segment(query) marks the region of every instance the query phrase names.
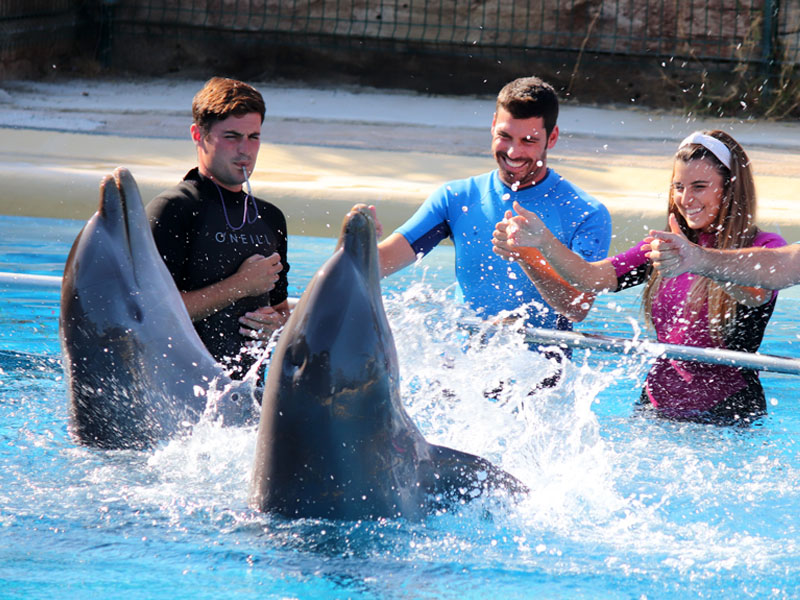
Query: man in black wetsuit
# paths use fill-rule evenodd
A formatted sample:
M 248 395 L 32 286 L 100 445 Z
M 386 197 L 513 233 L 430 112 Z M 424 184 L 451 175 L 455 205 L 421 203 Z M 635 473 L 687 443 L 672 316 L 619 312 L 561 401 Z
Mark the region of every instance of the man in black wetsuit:
M 285 216 L 277 207 L 252 195 L 248 179 L 254 168 L 260 145 L 261 128 L 265 113 L 265 105 L 261 94 L 251 86 L 240 81 L 215 76 L 193 98 L 193 123 L 189 131 L 197 149 L 197 164 L 178 185 L 156 197 L 146 208 L 157 247 L 175 281 L 200 337 L 215 358 L 233 369 L 232 376 L 242 378 L 257 358 L 242 350 L 250 340 L 266 340 L 286 321 L 289 311 L 287 299 L 287 233 Z

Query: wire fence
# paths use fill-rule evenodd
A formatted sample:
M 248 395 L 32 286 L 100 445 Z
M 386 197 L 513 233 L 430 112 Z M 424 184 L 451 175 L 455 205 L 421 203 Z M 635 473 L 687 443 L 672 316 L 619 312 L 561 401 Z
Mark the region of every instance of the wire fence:
M 75 0 L 0 0 L 0 58 L 13 54 L 20 56 L 27 52 L 34 52 L 43 48 L 68 51 L 75 37 L 78 19 Z
M 466 52 L 496 52 L 504 50 L 554 50 L 704 61 L 793 64 L 800 62 L 800 0 L 585 0 L 387 0 L 153 0 L 145 1 L 121 0 L 116 3 L 115 19 L 120 30 L 134 33 L 151 28 L 171 28 L 179 35 L 195 36 L 224 31 L 266 37 L 277 34 L 283 43 L 288 38 L 299 44 L 315 43 L 329 45 L 387 41 L 422 50 L 459 54 Z
M 158 55 L 157 44 L 189 42 L 195 54 L 212 55 L 234 47 L 294 47 L 299 51 L 348 49 L 351 57 L 387 56 L 387 50 L 397 56 L 413 57 L 436 55 L 439 59 L 456 61 L 478 56 L 499 62 L 515 58 L 539 66 L 546 57 L 561 57 L 564 65 L 575 64 L 572 78 L 583 56 L 599 56 L 623 74 L 635 60 L 687 65 L 696 71 L 739 74 L 737 85 L 721 82 L 738 93 L 754 72 L 757 76 L 756 93 L 782 90 L 789 113 L 800 110 L 798 71 L 800 67 L 800 0 L 293 0 L 0 0 L 0 60 L 11 53 L 18 59 L 34 48 L 54 48 L 72 36 L 92 48 L 103 64 L 112 64 L 117 48 L 142 48 L 131 55 L 145 66 Z M 197 59 L 187 51 L 181 60 Z

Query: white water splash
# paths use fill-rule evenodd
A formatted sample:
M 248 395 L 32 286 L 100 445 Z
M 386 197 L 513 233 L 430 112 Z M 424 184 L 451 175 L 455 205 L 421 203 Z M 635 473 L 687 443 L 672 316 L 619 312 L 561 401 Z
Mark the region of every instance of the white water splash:
M 402 393 L 408 411 L 429 441 L 483 456 L 515 474 L 537 491 L 536 497 L 557 506 L 567 506 L 566 498 L 585 497 L 586 501 L 608 504 L 608 496 L 615 496 L 609 481 L 610 457 L 599 433 L 597 419 L 591 407 L 598 393 L 610 383 L 612 377 L 566 362 L 561 382 L 554 388 L 532 393 L 539 383 L 557 372 L 558 366 L 539 353 L 529 350 L 523 335 L 511 328 L 497 329 L 486 323 L 476 326 L 476 316 L 462 305 L 453 303 L 444 292 L 435 292 L 423 285 L 414 285 L 401 295 L 387 299 L 386 306 L 395 337 L 401 367 Z

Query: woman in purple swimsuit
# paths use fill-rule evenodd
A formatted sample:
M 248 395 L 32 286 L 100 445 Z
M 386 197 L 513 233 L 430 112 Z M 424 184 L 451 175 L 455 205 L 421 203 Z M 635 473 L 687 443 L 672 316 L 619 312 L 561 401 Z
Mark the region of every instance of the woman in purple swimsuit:
M 560 243 L 543 224 L 536 214 L 515 205 L 516 216 L 509 210 L 505 220 L 497 224 L 493 240 L 495 252 L 510 260 L 518 259 L 518 247 L 537 247 L 550 263 L 569 283 L 586 292 L 617 291 L 645 283 L 643 307 L 647 324 L 655 329 L 658 342 L 752 352 L 758 349 L 777 297 L 776 291 L 715 282 L 708 278 L 688 273 L 664 279 L 647 258 L 648 245 L 643 241 L 625 252 L 598 262 L 589 263 Z M 668 205 L 668 220 L 680 229 L 689 240 L 703 247 L 722 249 L 784 246 L 785 242 L 780 236 L 760 231 L 755 225 L 756 203 L 755 187 L 748 157 L 740 145 L 727 133 L 716 131 L 693 133 L 681 143 L 675 156 Z M 756 371 L 742 368 L 658 358 L 648 374 L 641 398 L 644 403 L 652 405 L 660 416 L 676 419 L 729 424 L 747 424 L 766 412 L 765 396 Z

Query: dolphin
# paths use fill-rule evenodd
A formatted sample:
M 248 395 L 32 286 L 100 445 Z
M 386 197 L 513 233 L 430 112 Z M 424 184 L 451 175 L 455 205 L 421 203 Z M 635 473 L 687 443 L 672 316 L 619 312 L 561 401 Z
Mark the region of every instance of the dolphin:
M 237 425 L 255 421 L 258 412 L 249 385 L 232 381 L 209 353 L 196 332 L 174 282 L 156 248 L 136 183 L 129 171 L 120 168 L 102 180 L 99 210 L 90 218 L 76 238 L 66 262 L 62 284 L 59 329 L 66 383 L 69 396 L 69 431 L 78 443 L 103 448 L 146 448 L 188 430 L 205 413 L 211 392 L 224 392 L 216 401 L 216 413 L 226 424 Z
M 467 453 L 428 443 L 405 411 L 399 393 L 399 371 L 395 345 L 382 302 L 374 221 L 365 206 L 356 208 L 345 217 L 337 249 L 313 277 L 285 325 L 271 359 L 263 396 L 250 489 L 250 504 L 254 509 L 289 516 L 348 520 L 390 518 L 418 519 L 451 503 L 468 500 L 496 487 L 516 493 L 527 491 L 523 484 L 486 460 Z

